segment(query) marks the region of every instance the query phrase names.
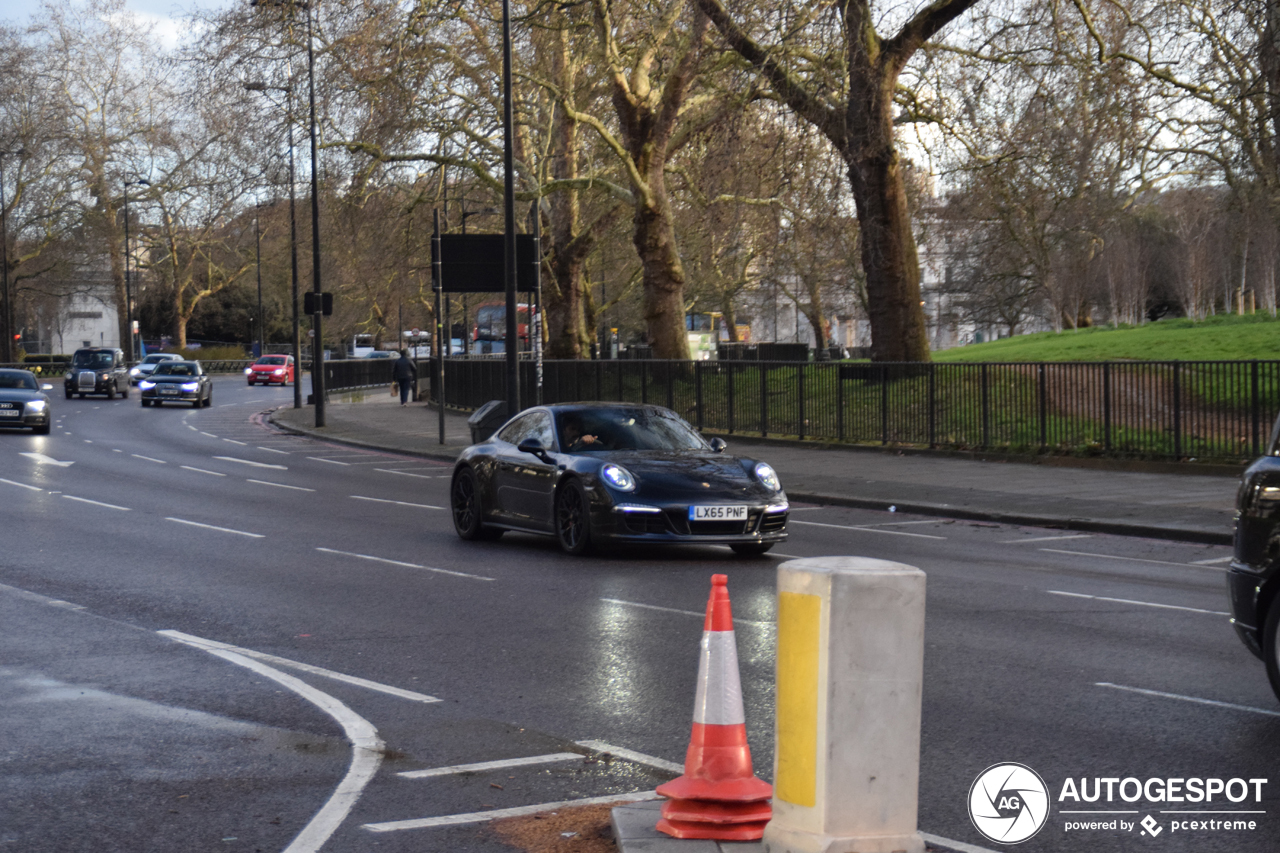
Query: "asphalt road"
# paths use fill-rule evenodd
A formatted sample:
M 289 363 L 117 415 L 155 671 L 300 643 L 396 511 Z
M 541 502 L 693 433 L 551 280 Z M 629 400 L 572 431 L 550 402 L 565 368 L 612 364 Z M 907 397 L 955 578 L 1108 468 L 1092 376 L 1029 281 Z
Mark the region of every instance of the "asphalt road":
M 230 376 L 216 381 L 213 409 L 142 409 L 136 400 L 55 400 L 53 435 L 0 434 L 0 851 L 508 851 L 468 814 L 652 790 L 683 757 L 689 731 L 702 613 L 712 572 L 729 574 L 751 745 L 760 775 L 771 776 L 774 567 L 787 556 L 856 555 L 906 561 L 929 574 L 919 827 L 936 835 L 991 848 L 969 821 L 965 803 L 975 776 L 995 762 L 1021 761 L 1043 776 L 1055 802 L 1044 830 L 1017 849 L 1032 851 L 1274 851 L 1280 843 L 1280 779 L 1271 780 L 1280 746 L 1280 710 L 1260 664 L 1237 642 L 1223 614 L 1225 548 L 824 507 L 795 506 L 790 540 L 765 559 L 737 559 L 726 549 L 637 550 L 582 559 L 565 558 L 548 539 L 509 534 L 497 543 L 459 542 L 446 512 L 449 465 L 348 448 L 275 432 L 259 413 L 291 402 L 292 389 L 249 388 Z M 1266 778 L 1261 803 L 1112 804 L 1128 822 L 1152 814 L 1162 833 L 1064 830 L 1073 804 L 1056 800 L 1066 778 Z M 1256 810 L 1252 832 L 1175 831 L 1168 809 Z M 426 770 L 535 758 L 457 773 Z

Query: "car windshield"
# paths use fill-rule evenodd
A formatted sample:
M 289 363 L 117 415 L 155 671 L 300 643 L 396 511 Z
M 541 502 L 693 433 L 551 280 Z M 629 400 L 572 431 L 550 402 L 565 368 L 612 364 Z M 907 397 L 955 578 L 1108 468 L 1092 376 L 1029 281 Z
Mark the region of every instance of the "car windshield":
M 267 356 L 259 359 L 256 363 L 260 365 L 284 365 L 286 362 L 285 358 L 281 356 Z
M 192 376 L 197 375 L 194 365 L 183 362 L 169 362 L 159 364 L 152 375 L 158 376 L 166 375 L 173 376 Z
M 108 368 L 112 366 L 112 357 L 111 353 L 105 352 L 91 352 L 79 351 L 74 354 L 72 364 L 75 367 L 86 368 Z
M 144 364 L 154 364 L 166 361 L 174 360 L 172 355 L 162 354 L 154 354 L 152 355 L 148 355 L 143 361 Z
M 0 372 L 0 389 L 38 390 L 38 386 L 35 379 L 34 375 L 26 372 Z
M 568 452 L 635 450 L 678 451 L 707 449 L 708 445 L 689 425 L 673 413 L 648 407 L 567 411 L 556 414 L 561 448 Z

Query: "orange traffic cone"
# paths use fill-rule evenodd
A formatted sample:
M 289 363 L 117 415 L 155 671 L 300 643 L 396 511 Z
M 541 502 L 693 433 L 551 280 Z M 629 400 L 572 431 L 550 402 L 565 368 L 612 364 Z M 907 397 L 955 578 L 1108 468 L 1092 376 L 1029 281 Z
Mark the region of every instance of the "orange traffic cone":
M 712 588 L 707 607 L 702 641 L 691 739 L 682 776 L 657 788 L 657 794 L 667 797 L 657 829 L 676 838 L 704 838 L 739 841 L 760 839 L 771 812 L 772 786 L 754 776 L 746 732 L 736 648 L 726 575 L 712 575 Z

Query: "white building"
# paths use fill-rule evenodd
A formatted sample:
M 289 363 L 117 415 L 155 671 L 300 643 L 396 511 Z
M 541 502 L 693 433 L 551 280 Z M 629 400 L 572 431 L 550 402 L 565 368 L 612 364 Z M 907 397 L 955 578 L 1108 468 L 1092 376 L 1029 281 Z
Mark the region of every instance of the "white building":
M 108 277 L 76 282 L 61 282 L 57 289 L 68 295 L 55 300 L 51 299 L 36 309 L 38 341 L 42 350 L 56 354 L 68 354 L 81 347 L 90 346 L 122 347 L 119 331 L 119 319 L 115 299 L 114 283 Z

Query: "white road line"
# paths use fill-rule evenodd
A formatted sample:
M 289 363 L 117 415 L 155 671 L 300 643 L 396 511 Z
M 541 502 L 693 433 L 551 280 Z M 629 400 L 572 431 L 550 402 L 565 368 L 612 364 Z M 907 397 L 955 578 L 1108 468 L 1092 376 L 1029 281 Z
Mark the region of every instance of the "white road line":
M 225 474 L 207 470 L 185 465 L 182 465 L 181 468 L 186 470 L 216 476 L 223 477 L 228 476 Z
M 887 530 L 861 526 L 853 526 L 802 521 L 791 519 L 791 524 L 841 529 L 855 531 L 869 532 L 892 535 L 940 540 L 944 540 L 948 537 L 926 534 L 918 534 L 901 531 Z
M 266 662 L 365 688 L 374 691 L 426 704 L 443 701 L 435 697 L 392 686 L 254 650 L 192 636 L 176 631 L 170 630 L 158 632 L 164 635 L 195 645 L 210 649 L 220 649 L 240 654 Z
M 99 502 L 92 500 L 64 494 L 63 498 L 111 509 L 123 511 L 131 511 L 131 508 Z
M 1096 682 L 1096 686 L 1155 697 L 1236 710 L 1268 716 L 1280 717 L 1280 712 L 1213 700 L 1139 688 L 1120 685 L 1104 682 Z
M 19 455 L 29 458 L 41 464 L 51 464 L 60 467 L 68 467 L 76 463 L 72 461 L 60 461 L 41 453 L 35 452 L 22 452 Z
M 374 469 L 375 471 L 385 473 L 395 474 L 403 476 L 407 476 L 416 478 L 429 479 L 437 478 L 438 475 L 428 475 L 385 469 Z
M 289 455 L 288 452 L 262 446 L 258 446 L 257 449 L 261 450 L 285 455 Z
M 192 425 L 188 424 L 187 428 L 193 431 L 199 431 L 198 428 Z
M 392 504 L 411 507 L 438 510 L 443 510 L 443 507 L 414 503 L 355 495 L 349 496 L 354 499 L 368 501 Z
M 294 677 L 240 654 L 223 649 L 205 647 L 207 652 L 273 680 L 317 706 L 341 725 L 352 747 L 352 759 L 346 775 L 325 804 L 285 849 L 284 853 L 313 853 L 320 850 L 345 819 L 379 768 L 384 752 L 384 745 L 374 726 L 336 698 L 317 689 Z M 197 645 L 176 636 L 179 642 Z
M 94 443 L 92 440 L 84 439 L 86 440 L 81 440 L 85 443 L 91 444 Z
M 861 527 L 876 527 L 897 526 L 927 524 L 934 524 L 943 523 L 936 519 L 926 519 L 920 520 L 894 522 L 876 523 L 864 525 Z
M 265 538 L 265 535 L 210 525 L 172 517 L 166 517 L 165 520 L 201 528 L 240 535 L 253 538 Z
M 317 457 L 305 457 L 308 459 L 314 461 L 318 461 L 343 466 L 348 466 L 349 463 L 328 459 Z
M 1212 565 L 1229 562 L 1233 559 L 1233 556 L 1229 555 L 1227 556 L 1203 560 L 1192 561 L 1191 565 Z
M 981 847 L 967 843 L 939 836 L 921 831 L 919 834 L 925 841 L 931 844 L 942 846 L 960 853 L 996 853 L 993 849 Z
M 124 452 L 120 449 L 113 448 L 111 452 L 122 453 Z
M 326 553 L 350 557 L 404 567 L 417 569 L 465 578 L 487 581 L 494 581 L 494 578 L 431 567 L 395 560 L 319 547 L 316 550 Z
M 1044 548 L 1039 548 L 1040 551 L 1060 554 L 1118 560 L 1123 560 L 1153 564 L 1179 566 L 1209 569 L 1220 571 L 1225 571 L 1225 569 L 1216 569 L 1212 566 L 1156 560 L 1123 556 L 1082 552 Z
M 0 482 L 39 492 L 44 491 L 42 488 L 6 479 L 0 478 Z
M 1092 538 L 1091 534 L 1069 534 L 1067 535 L 1059 535 L 1017 539 L 1007 540 L 1002 540 L 997 544 L 1012 544 L 1029 543 L 1058 540 L 1066 540 L 1088 538 Z
M 227 442 L 242 446 L 248 446 L 248 442 L 240 441 L 224 437 L 222 440 Z
M 705 619 L 705 612 L 690 611 L 629 601 L 610 598 L 601 598 L 600 600 L 608 603 L 644 609 L 671 613 Z M 773 627 L 775 623 L 771 622 L 748 620 L 735 618 L 734 623 L 757 627 Z
M 440 767 L 424 770 L 400 772 L 395 775 L 409 779 L 418 779 L 510 768 L 576 760 L 582 761 L 586 756 L 576 753 L 557 753 L 553 754 Z
M 232 457 L 222 456 L 215 456 L 214 459 L 225 461 L 234 462 L 251 466 L 279 470 L 288 470 L 287 466 L 274 464 L 264 463 Z
M 315 492 L 315 489 L 272 482 L 253 479 L 247 479 L 247 482 L 252 483 L 277 487 L 282 488 L 307 492 Z
M 437 817 L 369 824 L 364 824 L 362 828 L 374 832 L 384 832 L 449 826 L 471 823 L 480 823 L 502 818 L 523 816 L 561 808 L 618 802 L 633 802 L 657 798 L 652 790 L 624 794 L 553 802 L 520 807 Z
M 162 464 L 168 464 L 163 460 L 161 460 L 137 454 L 129 454 L 134 458 L 136 458 L 155 463 Z
M 804 557 L 799 555 L 795 555 L 772 551 L 767 554 L 767 556 L 785 559 L 807 559 Z
M 213 438 L 217 438 L 218 436 L 214 434 L 203 431 L 200 431 L 202 435 Z
M 1229 616 L 1230 613 L 1189 607 L 1108 597 L 1090 595 L 1054 590 L 1045 590 L 1050 594 L 1077 598 L 1090 599 L 1115 603 L 1185 611 L 1218 616 Z
M 576 743 L 580 746 L 601 753 L 606 753 L 635 763 L 678 774 L 685 772 L 683 765 L 597 740 L 583 740 Z

